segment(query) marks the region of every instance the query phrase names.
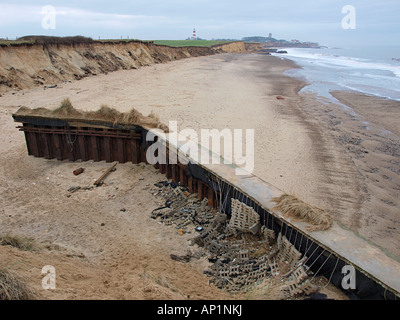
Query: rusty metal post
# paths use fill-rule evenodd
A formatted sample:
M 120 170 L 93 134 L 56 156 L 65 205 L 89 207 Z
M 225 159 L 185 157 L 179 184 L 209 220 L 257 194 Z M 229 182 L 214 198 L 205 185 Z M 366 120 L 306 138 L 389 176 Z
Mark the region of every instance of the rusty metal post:
M 201 200 L 204 198 L 203 188 L 203 184 L 201 180 L 198 180 L 197 187 L 198 198 Z
M 207 191 L 208 205 L 210 208 L 214 208 L 215 196 L 214 191 L 212 187 L 208 186 L 207 189 L 208 189 Z
M 192 176 L 188 176 L 187 178 L 188 182 L 188 189 L 189 193 L 193 193 L 194 192 L 193 183 L 193 178 Z
M 172 182 L 177 183 L 177 169 L 178 169 L 176 164 L 172 164 L 171 166 Z

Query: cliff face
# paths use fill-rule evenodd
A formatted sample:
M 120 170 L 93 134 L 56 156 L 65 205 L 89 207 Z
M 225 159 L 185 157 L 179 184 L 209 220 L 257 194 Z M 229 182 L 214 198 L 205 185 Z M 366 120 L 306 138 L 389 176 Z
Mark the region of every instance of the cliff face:
M 249 52 L 259 52 L 264 49 L 264 45 L 260 43 L 245 43 L 244 45 L 246 50 Z
M 213 46 L 212 48 L 217 51 L 220 52 L 242 53 L 248 51 L 246 50 L 244 42 L 234 42 L 230 43 L 221 45 Z
M 43 44 L 6 46 L 0 47 L 0 93 L 15 89 L 24 89 L 38 86 L 53 85 L 65 81 L 79 79 L 88 76 L 124 69 L 135 69 L 145 66 L 191 57 L 210 55 L 223 52 L 246 52 L 243 42 L 231 43 L 210 48 L 206 47 L 184 47 L 176 48 L 138 41 L 130 42 L 103 42 L 68 44 Z

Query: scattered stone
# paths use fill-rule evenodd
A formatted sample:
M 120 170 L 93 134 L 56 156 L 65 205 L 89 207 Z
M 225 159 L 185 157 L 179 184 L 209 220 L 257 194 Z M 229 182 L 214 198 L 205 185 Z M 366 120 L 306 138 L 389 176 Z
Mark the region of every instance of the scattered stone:
M 176 261 L 187 263 L 190 262 L 192 255 L 190 251 L 185 255 L 181 256 L 173 254 L 170 255 L 171 259 L 172 259 Z
M 68 190 L 68 192 L 73 193 L 81 189 L 81 187 L 80 186 L 76 186 L 74 187 L 70 187 Z
M 159 222 L 168 225 L 174 224 L 180 235 L 193 229 L 197 230 L 197 236 L 191 239 L 191 245 L 198 245 L 201 249 L 194 254 L 189 253 L 182 256 L 171 254 L 171 259 L 187 263 L 193 258 L 198 259 L 203 256 L 207 256 L 209 262 L 213 264 L 203 273 L 212 278 L 209 282 L 231 293 L 247 291 L 255 285 L 279 276 L 282 283 L 281 292 L 283 296 L 287 298 L 302 294 L 309 294 L 316 292 L 318 288 L 309 282 L 307 271 L 302 265 L 306 257 L 302 257 L 301 253 L 280 232 L 277 237 L 275 232 L 260 224 L 260 217 L 254 209 L 235 199 L 231 199 L 232 214 L 229 220 L 226 214 L 209 209 L 207 197 L 201 201 L 197 198 L 197 194 L 187 194 L 185 188 L 179 185 L 174 187 L 169 184 L 159 183 L 154 185 L 160 191 L 152 193 L 164 199 L 164 206 L 154 209 L 151 215 L 153 219 L 159 219 Z
M 68 190 L 68 192 L 72 193 L 76 192 L 80 190 L 84 190 L 88 191 L 88 190 L 90 191 L 94 189 L 94 187 L 92 186 L 86 186 L 84 187 L 77 186 L 73 187 L 70 187 Z

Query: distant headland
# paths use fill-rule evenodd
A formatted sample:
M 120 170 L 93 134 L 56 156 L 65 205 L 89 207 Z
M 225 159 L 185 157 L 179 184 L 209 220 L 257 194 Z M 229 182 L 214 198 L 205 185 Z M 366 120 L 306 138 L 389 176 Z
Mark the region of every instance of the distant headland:
M 279 39 L 273 38 L 271 33 L 268 37 L 260 36 L 255 36 L 243 37 L 241 40 L 237 39 L 214 39 L 217 40 L 229 40 L 242 41 L 246 43 L 255 43 L 262 44 L 264 48 L 269 48 L 267 47 L 274 48 L 278 47 L 281 48 L 321 48 L 320 44 L 313 42 L 302 42 L 296 39 L 288 41 L 289 40 Z

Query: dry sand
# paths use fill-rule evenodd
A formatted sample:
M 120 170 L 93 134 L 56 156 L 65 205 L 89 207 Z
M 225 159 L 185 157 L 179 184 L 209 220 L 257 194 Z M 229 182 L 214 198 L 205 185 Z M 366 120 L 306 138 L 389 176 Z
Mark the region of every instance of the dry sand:
M 109 175 L 105 185 L 89 190 L 80 190 L 71 194 L 69 188 L 77 186 L 93 186 L 93 182 L 111 165 L 103 162 L 70 163 L 28 158 L 23 156 L 25 150 L 18 148 L 1 157 L 2 163 L 18 162 L 18 166 L 2 172 L 1 224 L 0 231 L 2 235 L 10 232 L 14 235 L 32 237 L 38 245 L 36 252 L 22 251 L 15 248 L 0 246 L 0 267 L 5 267 L 24 277 L 40 299 L 225 299 L 236 298 L 208 284 L 208 278 L 201 273 L 208 265 L 202 260 L 196 260 L 191 264 L 180 263 L 169 258 L 171 253 L 182 255 L 189 250 L 196 251 L 187 240 L 195 236 L 195 232 L 179 236 L 174 226 L 165 226 L 150 218 L 151 211 L 163 204 L 152 195 L 150 189 L 155 183 L 166 179 L 152 167 L 144 164 L 136 165 L 131 164 L 117 165 L 117 170 Z M 40 272 L 45 265 L 53 265 L 56 271 L 56 290 L 43 290 L 41 286 L 44 275 Z M 77 177 L 72 171 L 82 166 L 86 170 Z
M 140 299 L 163 298 L 228 298 L 227 294 L 207 284 L 207 279 L 201 274 L 204 264 L 185 265 L 168 259 L 172 250 L 180 252 L 187 250 L 186 237 L 177 236 L 176 231 L 159 225 L 148 217 L 155 204 L 149 199 L 146 183 L 152 183 L 164 178 L 149 167 L 142 168 L 135 165 L 118 165 L 118 170 L 109 177 L 112 184 L 93 191 L 81 191 L 67 198 L 66 191 L 70 186 L 90 184 L 108 166 L 103 163 L 84 163 L 85 174 L 75 177 L 71 172 L 82 164 L 32 158 L 27 156 L 23 134 L 16 129 L 11 115 L 19 106 L 56 108 L 64 98 L 69 98 L 75 107 L 86 111 L 98 109 L 102 103 L 125 113 L 133 107 L 145 115 L 156 112 L 164 124 L 171 120 L 178 121 L 179 129 L 255 129 L 255 174 L 286 192 L 294 194 L 306 202 L 329 210 L 334 219 L 391 252 L 399 254 L 398 190 L 400 186 L 399 155 L 388 155 L 379 145 L 388 142 L 386 134 L 377 136 L 348 110 L 337 104 L 317 100 L 310 94 L 296 94 L 305 83 L 282 75 L 283 70 L 295 67 L 292 62 L 269 56 L 254 54 L 222 54 L 214 56 L 187 59 L 136 70 L 125 70 L 62 84 L 53 89 L 33 89 L 4 94 L 0 99 L 1 132 L 0 187 L 2 205 L 0 234 L 10 230 L 16 233 L 31 236 L 41 243 L 48 244 L 50 255 L 35 254 L 21 271 L 33 279 L 42 279 L 37 274 L 39 264 L 56 264 L 59 253 L 64 260 L 66 252 L 79 262 L 64 261 L 66 270 L 60 281 L 63 285 L 56 298 L 136 298 Z M 357 145 L 354 139 L 367 133 L 370 139 L 363 139 L 362 145 Z M 13 261 L 26 259 L 24 254 L 13 251 Z M 12 249 L 0 247 L 0 255 L 7 257 Z M 54 298 L 55 292 L 43 292 L 45 298 Z M 373 183 L 376 174 L 387 177 Z M 392 133 L 394 143 L 398 143 L 398 136 Z M 380 160 L 388 164 L 386 169 L 382 166 Z M 138 179 L 142 175 L 146 177 L 144 181 Z

